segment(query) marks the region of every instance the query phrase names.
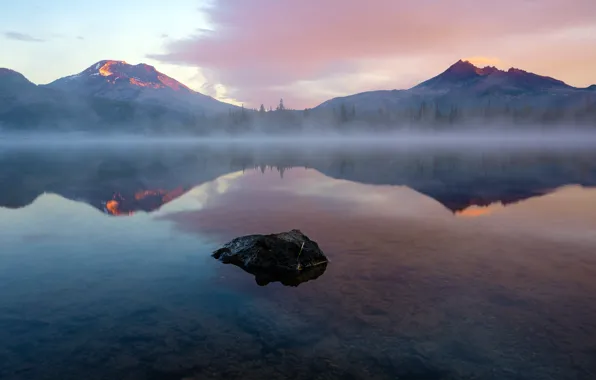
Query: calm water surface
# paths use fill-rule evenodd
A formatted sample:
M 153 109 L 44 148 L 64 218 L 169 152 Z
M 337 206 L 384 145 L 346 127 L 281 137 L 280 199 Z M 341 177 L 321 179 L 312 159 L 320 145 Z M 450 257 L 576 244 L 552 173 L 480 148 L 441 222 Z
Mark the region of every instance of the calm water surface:
M 594 150 L 410 149 L 301 149 L 237 146 L 218 149 L 203 147 L 97 149 L 6 150 L 0 152 L 0 379 L 548 379 L 596 379 L 596 154 Z M 216 262 L 209 254 L 225 241 L 242 234 L 279 232 L 296 227 L 318 242 L 331 261 L 322 277 L 291 287 L 276 283 L 258 286 L 253 276 L 236 267 Z

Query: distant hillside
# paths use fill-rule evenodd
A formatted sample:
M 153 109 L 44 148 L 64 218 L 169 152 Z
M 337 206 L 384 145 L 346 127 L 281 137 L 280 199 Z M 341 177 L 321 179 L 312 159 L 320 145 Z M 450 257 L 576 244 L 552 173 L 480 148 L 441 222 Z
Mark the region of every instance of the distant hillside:
M 131 65 L 123 61 L 104 60 L 91 65 L 80 73 L 59 79 L 47 85 L 35 85 L 18 72 L 0 68 L 0 130 L 37 131 L 74 131 L 172 134 L 177 133 L 198 135 L 259 133 L 282 134 L 333 132 L 383 132 L 399 130 L 450 130 L 458 128 L 499 128 L 503 129 L 572 127 L 596 128 L 596 84 L 586 88 L 576 88 L 556 79 L 513 68 L 505 71 L 492 67 L 479 68 L 469 62 L 460 60 L 438 75 L 408 90 L 387 90 L 371 91 L 329 100 L 312 109 L 298 110 L 287 109 L 282 100 L 275 110 L 251 110 L 225 103 L 199 93 L 145 64 Z
M 47 87 L 61 90 L 89 97 L 96 97 L 120 101 L 130 101 L 167 107 L 179 110 L 186 110 L 208 114 L 226 112 L 235 106 L 218 101 L 213 98 L 194 91 L 172 78 L 158 71 L 152 66 L 144 64 L 132 65 L 123 61 L 105 60 L 94 64 L 78 74 L 59 79 L 47 85 Z
M 47 85 L 35 85 L 19 73 L 9 69 L 0 68 L 0 129 L 24 131 L 29 130 L 58 131 L 91 131 L 136 133 L 141 132 L 178 132 L 207 133 L 206 118 L 221 114 L 225 114 L 240 107 L 218 101 L 213 98 L 194 91 L 177 81 L 157 71 L 154 67 L 143 64 L 133 66 L 121 61 L 104 60 L 96 63 L 80 73 L 59 79 Z
M 574 121 L 581 124 L 596 125 L 596 97 L 593 91 L 596 86 L 592 86 L 586 89 L 572 87 L 559 80 L 513 68 L 503 71 L 493 67 L 478 68 L 469 62 L 460 60 L 440 74 L 408 90 L 373 91 L 332 99 L 319 105 L 315 110 L 333 110 L 344 120 L 375 120 L 381 123 L 426 124 L 435 125 L 456 124 L 468 121 L 497 121 L 515 124 L 519 122 L 546 124 Z

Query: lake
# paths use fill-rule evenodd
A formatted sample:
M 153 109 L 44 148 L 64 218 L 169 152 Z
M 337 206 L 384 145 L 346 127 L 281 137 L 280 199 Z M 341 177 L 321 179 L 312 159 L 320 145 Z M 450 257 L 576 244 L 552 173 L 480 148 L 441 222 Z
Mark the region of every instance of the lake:
M 177 145 L 164 145 L 9 148 L 0 149 L 0 378 L 4 380 L 30 379 L 409 379 L 596 379 L 596 150 L 592 148 L 436 146 L 274 145 Z M 264 286 L 238 267 L 221 264 L 209 255 L 222 244 L 240 235 L 286 231 L 298 228 L 321 246 L 331 261 L 320 276 L 289 287 L 275 281 Z

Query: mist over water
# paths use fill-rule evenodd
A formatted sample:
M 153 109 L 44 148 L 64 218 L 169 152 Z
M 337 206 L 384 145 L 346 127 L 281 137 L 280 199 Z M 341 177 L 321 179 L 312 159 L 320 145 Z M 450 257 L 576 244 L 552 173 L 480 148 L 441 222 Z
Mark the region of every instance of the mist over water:
M 197 137 L 67 134 L 3 135 L 0 145 L 0 371 L 0 379 L 147 379 L 262 378 L 395 379 L 571 380 L 594 377 L 596 370 L 593 354 L 596 349 L 596 236 L 596 140 L 591 133 L 486 134 L 482 133 L 306 134 L 290 136 Z M 275 282 L 261 287 L 250 273 L 214 261 L 209 255 L 224 242 L 245 234 L 279 232 L 297 227 L 317 242 L 331 260 L 323 275 L 292 288 Z
M 97 134 L 78 132 L 52 133 L 22 133 L 6 132 L 0 133 L 0 149 L 22 147 L 40 148 L 56 146 L 72 146 L 123 147 L 136 145 L 140 146 L 163 145 L 200 145 L 223 146 L 229 144 L 237 144 L 249 146 L 268 145 L 272 144 L 306 148 L 324 146 L 399 147 L 471 147 L 487 149 L 496 148 L 535 148 L 539 147 L 560 148 L 587 147 L 596 146 L 596 131 L 575 130 L 571 128 L 563 130 L 506 132 L 500 131 L 475 131 L 423 132 L 407 131 L 387 133 L 344 133 L 328 132 L 279 135 L 252 133 L 241 135 L 219 135 L 198 137 L 193 135 L 170 135 L 112 133 L 104 134 Z
M 501 2 L 433 1 L 432 5 L 414 1 L 277 1 L 219 0 L 156 2 L 3 1 L 0 11 L 0 149 L 0 380 L 596 380 L 596 83 L 596 0 L 532 0 Z M 238 247 L 250 247 L 243 258 L 232 257 Z M 290 231 L 287 239 L 271 236 Z

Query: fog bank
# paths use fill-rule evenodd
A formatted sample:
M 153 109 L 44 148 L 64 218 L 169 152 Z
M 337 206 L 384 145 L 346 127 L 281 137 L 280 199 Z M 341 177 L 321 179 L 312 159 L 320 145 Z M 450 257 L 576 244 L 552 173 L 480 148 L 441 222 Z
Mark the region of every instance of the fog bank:
M 497 148 L 517 147 L 521 148 L 542 147 L 559 147 L 563 148 L 582 147 L 596 147 L 596 131 L 558 130 L 556 131 L 532 131 L 500 133 L 496 131 L 444 132 L 419 132 L 363 133 L 308 133 L 281 135 L 260 134 L 256 133 L 235 136 L 231 135 L 209 136 L 204 137 L 180 135 L 127 134 L 123 133 L 100 134 L 77 132 L 45 133 L 32 133 L 6 132 L 0 133 L 0 149 L 23 147 L 38 148 L 67 146 L 76 147 L 103 146 L 107 147 L 157 145 L 227 145 L 231 144 L 254 145 L 271 145 L 303 147 L 326 146 L 368 146 L 399 147 L 434 147 L 449 146 Z

